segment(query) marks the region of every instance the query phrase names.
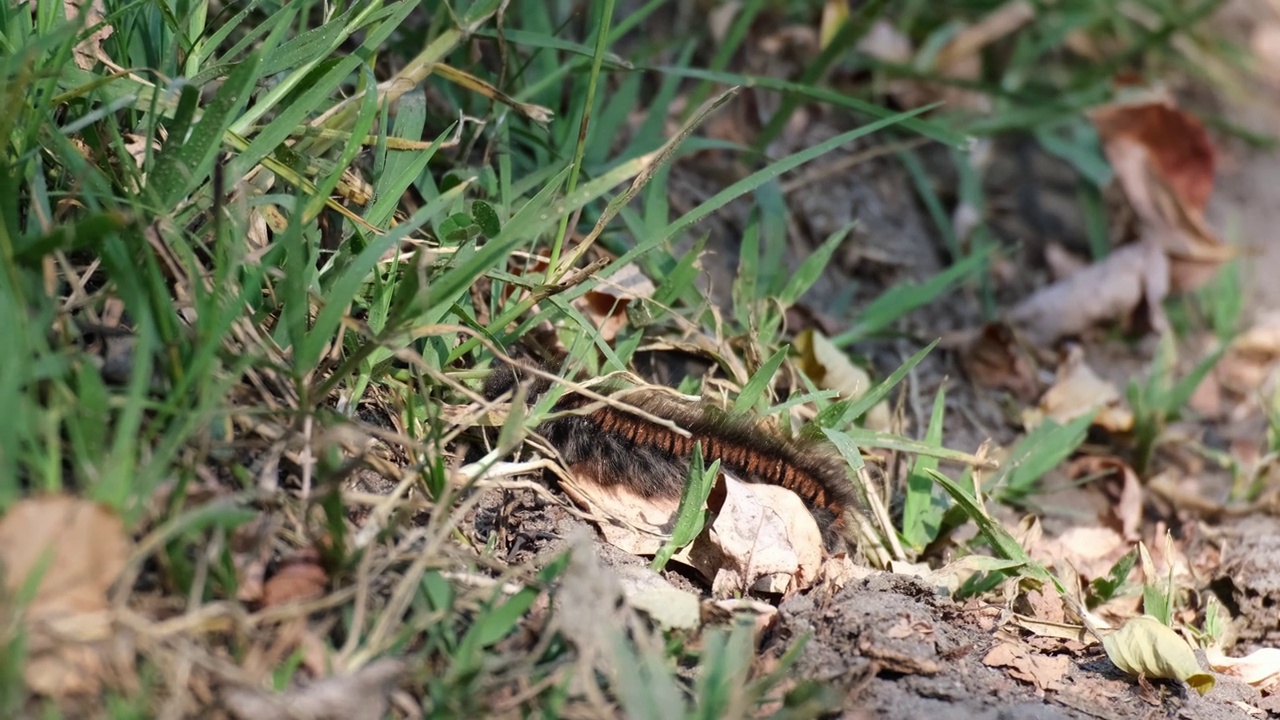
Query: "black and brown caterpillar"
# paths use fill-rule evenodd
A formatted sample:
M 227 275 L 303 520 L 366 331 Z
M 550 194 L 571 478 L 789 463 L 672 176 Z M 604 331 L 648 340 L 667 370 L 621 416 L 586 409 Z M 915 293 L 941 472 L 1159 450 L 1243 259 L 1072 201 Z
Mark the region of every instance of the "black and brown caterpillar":
M 828 548 L 834 551 L 853 541 L 847 527 L 846 512 L 858 506 L 858 496 L 847 474 L 847 463 L 826 442 L 787 437 L 750 417 L 731 417 L 724 409 L 709 401 L 683 401 L 660 391 L 628 391 L 621 402 L 688 430 L 688 437 L 621 408 L 603 405 L 581 414 L 568 414 L 545 422 L 536 429 L 558 451 L 572 473 L 606 485 L 622 484 L 645 497 L 679 497 L 687 480 L 694 444 L 699 441 L 707 464 L 719 459 L 722 468 L 742 481 L 782 486 L 798 495 L 813 514 Z M 530 404 L 550 388 L 550 381 L 509 365 L 499 365 L 488 375 L 483 395 L 492 402 L 512 390 L 521 382 L 527 383 Z M 584 409 L 597 401 L 569 391 L 552 408 L 556 413 Z M 610 391 L 596 387 L 594 391 L 607 396 Z

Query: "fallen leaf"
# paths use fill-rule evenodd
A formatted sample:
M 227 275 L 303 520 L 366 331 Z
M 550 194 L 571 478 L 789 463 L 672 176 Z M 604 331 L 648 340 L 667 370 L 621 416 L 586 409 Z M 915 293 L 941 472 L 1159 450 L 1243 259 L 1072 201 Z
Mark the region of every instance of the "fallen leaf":
M 1280 648 L 1261 648 L 1241 658 L 1234 658 L 1224 655 L 1220 649 L 1213 647 L 1206 649 L 1206 656 L 1210 667 L 1217 671 L 1235 677 L 1248 684 L 1265 691 L 1280 685 Z
M 1034 618 L 1040 620 L 1060 624 L 1065 622 L 1066 617 L 1062 599 L 1056 592 L 1052 593 L 1046 592 L 1042 589 L 1031 589 L 1023 597 Z
M 1248 397 L 1265 391 L 1269 384 L 1274 384 L 1280 364 L 1280 310 L 1270 310 L 1259 315 L 1251 327 L 1235 339 L 1212 373 L 1226 390 L 1236 395 Z
M 1034 359 L 1019 345 L 1016 335 L 1006 323 L 987 323 L 961 350 L 960 356 L 963 367 L 970 380 L 979 386 L 996 389 L 1006 389 L 1024 401 L 1031 401 L 1038 392 Z
M 1037 637 L 1047 638 L 1085 645 L 1089 644 L 1093 637 L 1086 628 L 1081 625 L 1063 622 L 1053 622 L 1015 614 L 1011 618 L 1012 623 L 1030 632 Z
M 1009 321 L 1034 343 L 1041 346 L 1049 346 L 1061 338 L 1078 335 L 1100 323 L 1120 321 L 1125 325 L 1142 324 L 1162 333 L 1168 325 L 1161 306 L 1169 290 L 1169 260 L 1164 250 L 1154 242 L 1139 242 L 1125 245 L 1113 251 L 1105 259 L 1037 291 L 1020 302 L 1009 313 Z
M 873 384 L 869 374 L 863 368 L 852 362 L 848 355 L 837 347 L 820 331 L 810 328 L 799 332 L 792 343 L 799 355 L 798 366 L 819 388 L 838 391 L 843 399 L 856 400 L 872 388 Z M 892 419 L 887 400 L 882 400 L 869 410 L 864 419 L 865 426 L 874 430 L 886 432 L 891 430 Z
M 646 497 L 630 490 L 622 485 L 596 481 L 579 469 L 571 468 L 574 472 L 574 481 L 562 483 L 566 494 L 576 503 L 601 520 L 596 525 L 606 542 L 634 555 L 652 555 L 662 547 L 671 532 L 680 499 L 672 497 Z
M 99 59 L 107 59 L 102 49 L 102 43 L 113 34 L 114 30 L 110 24 L 103 24 L 79 42 L 72 50 L 73 60 L 79 69 L 88 70 L 93 68 Z M 87 3 L 82 0 L 64 0 L 63 5 L 66 18 L 70 21 L 76 20 L 84 12 L 84 29 L 97 26 L 105 20 L 106 13 L 104 0 L 91 0 Z
M 644 565 L 617 565 L 614 569 L 627 602 L 634 608 L 643 612 L 665 630 L 683 629 L 688 630 L 696 629 L 701 624 L 701 599 L 695 594 L 675 587 L 658 573 Z
M 1143 227 L 1142 238 L 1161 246 L 1170 261 L 1169 287 L 1175 292 L 1183 292 L 1200 286 L 1210 279 L 1221 263 L 1235 256 L 1235 250 L 1223 243 L 1205 223 L 1204 212 L 1213 189 L 1215 154 L 1207 132 L 1199 120 L 1164 100 L 1107 105 L 1091 111 L 1089 115 L 1100 135 L 1104 151 L 1128 199 Z
M 273 720 L 279 718 L 294 720 L 380 720 L 385 717 L 390 707 L 390 697 L 407 669 L 403 661 L 384 657 L 354 672 L 339 674 L 278 693 L 255 689 L 233 688 L 226 693 L 223 701 L 232 715 L 240 720 Z
M 1071 664 L 1070 658 L 1064 655 L 1058 656 L 1045 656 L 1024 645 L 1006 641 L 999 644 L 992 648 L 982 660 L 986 666 L 1006 668 L 1009 674 L 1016 679 L 1033 684 L 1041 692 L 1059 688 L 1065 675 Z
M 1068 466 L 1068 474 L 1073 480 L 1088 476 L 1103 475 L 1104 491 L 1108 496 L 1109 501 L 1103 520 L 1120 532 L 1123 539 L 1131 542 L 1139 539 L 1143 513 L 1144 494 L 1141 482 L 1131 466 L 1116 456 L 1085 456 L 1072 461 Z
M 981 52 L 985 47 L 1006 37 L 1035 18 L 1035 10 L 1027 0 L 1013 0 L 997 8 L 970 25 L 961 27 L 928 63 L 916 63 L 920 72 L 931 72 L 946 79 L 974 81 L 981 79 L 982 63 Z M 949 109 L 979 114 L 989 113 L 992 107 L 992 99 L 985 93 L 945 83 L 933 83 L 917 80 L 895 79 L 890 81 L 886 91 L 905 107 L 912 108 L 940 101 Z M 913 62 L 917 55 L 910 41 L 885 20 L 874 22 L 857 47 L 859 51 L 888 63 L 905 64 Z
M 826 49 L 830 44 L 849 17 L 849 3 L 845 0 L 824 0 L 819 23 L 819 45 L 820 49 Z
M 1119 629 L 1103 637 L 1102 643 L 1109 658 L 1122 671 L 1140 678 L 1178 679 L 1186 682 L 1203 696 L 1216 684 L 1213 675 L 1202 671 L 1192 649 L 1181 636 L 1152 616 L 1145 615 L 1129 620 Z
M 825 552 L 820 532 L 812 514 L 796 494 L 779 486 L 744 483 L 724 473 L 724 502 L 711 525 L 688 549 L 688 563 L 711 580 L 713 593 L 722 597 L 752 589 L 763 592 L 788 593 L 807 587 L 816 581 Z
M 1109 105 L 1094 109 L 1089 116 L 1099 133 L 1106 153 L 1127 195 L 1141 217 L 1157 220 L 1159 211 L 1147 181 L 1154 179 L 1159 181 L 1189 208 L 1202 213 L 1213 191 L 1215 155 L 1211 141 L 1202 123 L 1190 114 L 1176 108 L 1167 100 Z
M 1130 543 L 1126 542 L 1119 532 L 1109 527 L 1087 526 L 1074 526 L 1056 537 L 1027 545 L 1028 553 L 1038 561 L 1056 568 L 1072 567 L 1085 582 L 1107 575 L 1110 569 L 1130 548 Z
M 107 593 L 123 568 L 132 544 L 124 532 L 123 524 L 115 513 L 98 504 L 65 495 L 49 495 L 25 499 L 15 504 L 0 519 L 0 563 L 4 568 L 9 593 L 16 593 L 34 572 L 41 572 L 40 581 L 29 607 L 29 612 L 45 616 L 99 611 L 107 608 Z
M 114 632 L 108 611 L 108 591 L 117 580 L 133 547 L 117 514 L 99 504 L 65 495 L 49 495 L 21 500 L 0 517 L 0 569 L 5 585 L 4 597 L 13 597 L 38 576 L 30 601 L 22 611 L 27 633 L 28 658 L 23 668 L 23 678 L 32 691 L 49 696 L 96 692 L 102 687 Z M 17 609 L 0 607 L 5 616 Z
M 627 308 L 634 300 L 651 298 L 655 290 L 652 281 L 642 273 L 637 265 L 629 263 L 607 278 L 600 279 L 599 283 L 575 302 L 599 330 L 602 341 L 609 342 L 615 339 L 618 333 L 627 324 Z
M 836 589 L 842 588 L 852 582 L 860 581 L 881 572 L 872 568 L 855 563 L 848 555 L 841 553 L 825 559 L 820 567 L 818 585 L 828 585 Z
M 797 494 L 779 486 L 743 482 L 723 471 L 717 481 L 723 489 L 723 503 L 716 509 L 710 524 L 696 540 L 671 558 L 695 568 L 716 588 L 756 589 L 769 592 L 783 592 L 809 586 L 816 581 L 825 550 L 816 521 Z M 582 469 L 574 469 L 574 481 L 563 483 L 566 494 L 596 517 L 609 520 L 597 525 L 606 542 L 634 555 L 654 555 L 669 539 L 679 504 L 679 498 L 645 497 L 622 486 L 598 482 Z M 712 491 L 712 498 L 719 497 L 719 488 Z
M 1023 422 L 1029 429 L 1039 426 L 1046 417 L 1064 424 L 1090 413 L 1096 413 L 1092 424 L 1112 432 L 1126 432 L 1133 428 L 1134 416 L 1119 389 L 1098 376 L 1085 361 L 1082 348 L 1072 344 L 1057 371 L 1055 382 L 1042 396 L 1036 408 L 1026 410 L 1023 414 Z
M 263 590 L 262 607 L 272 607 L 286 603 L 318 598 L 324 595 L 329 581 L 328 574 L 320 564 L 319 554 L 313 549 L 307 549 L 286 560 L 266 582 Z

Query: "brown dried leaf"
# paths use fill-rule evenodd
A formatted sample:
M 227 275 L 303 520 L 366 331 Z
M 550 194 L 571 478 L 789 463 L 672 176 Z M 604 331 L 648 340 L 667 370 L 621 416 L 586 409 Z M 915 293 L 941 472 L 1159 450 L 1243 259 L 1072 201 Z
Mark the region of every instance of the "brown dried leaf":
M 319 562 L 319 555 L 314 549 L 308 549 L 285 561 L 266 582 L 263 588 L 262 607 L 272 607 L 286 603 L 318 598 L 324 595 L 329 581 L 328 574 Z
M 1226 353 L 1215 368 L 1214 375 L 1225 389 L 1238 395 L 1251 396 L 1265 390 L 1269 383 L 1274 383 L 1280 363 L 1280 310 L 1273 310 L 1260 315 L 1251 328 L 1235 339 Z
M 958 32 L 943 48 L 939 53 L 935 66 L 945 68 L 967 58 L 976 58 L 983 48 L 1012 34 L 1035 18 L 1036 10 L 1027 0 L 1012 0 L 989 13 L 974 24 Z
M 29 616 L 47 617 L 101 611 L 107 608 L 107 592 L 119 575 L 132 548 L 121 521 L 113 512 L 98 504 L 65 495 L 50 495 L 25 499 L 15 504 L 0 520 L 0 560 L 9 594 L 15 593 L 33 572 L 42 571 L 40 583 L 28 609 Z
M 1189 209 L 1202 214 L 1213 191 L 1215 154 L 1206 130 L 1198 119 L 1166 102 L 1158 101 L 1105 106 L 1091 111 L 1090 116 L 1101 137 L 1104 149 L 1128 197 L 1141 217 L 1148 220 L 1163 220 L 1148 181 L 1158 181 Z
M 1008 390 L 1024 401 L 1033 400 L 1040 386 L 1036 380 L 1034 359 L 1018 344 L 1017 337 L 1006 323 L 988 323 L 961 351 L 960 358 L 966 373 L 975 384 L 984 387 Z
M 792 343 L 799 355 L 798 363 L 801 370 L 821 389 L 836 390 L 844 399 L 855 400 L 871 389 L 873 383 L 866 370 L 854 363 L 845 352 L 836 346 L 819 330 L 811 328 L 799 332 Z M 868 411 L 863 424 L 870 429 L 881 431 L 890 431 L 892 422 L 892 415 L 887 400 L 882 400 Z
M 1092 424 L 1112 432 L 1126 432 L 1133 427 L 1134 417 L 1119 389 L 1101 378 L 1087 365 L 1079 346 L 1072 346 L 1058 371 L 1054 384 L 1042 396 L 1037 407 L 1024 412 L 1023 421 L 1029 427 L 1036 427 L 1046 417 L 1061 423 L 1066 423 L 1092 412 L 1097 411 Z
M 718 506 L 712 524 L 691 544 L 672 558 L 698 569 L 716 587 L 750 588 L 776 592 L 805 587 L 816 581 L 825 550 L 814 516 L 795 493 L 777 486 L 743 482 L 722 472 L 712 499 L 722 495 L 723 503 Z M 598 526 L 606 542 L 635 555 L 653 555 L 668 540 L 679 504 L 678 498 L 644 497 L 621 486 L 596 481 L 580 472 L 573 481 L 564 483 L 565 491 L 574 501 L 602 520 Z
M 655 290 L 653 283 L 635 264 L 628 264 L 585 294 L 575 303 L 600 331 L 601 339 L 608 343 L 614 340 L 619 332 L 627 323 L 626 309 L 633 300 L 651 298 Z
M 1029 554 L 1038 561 L 1056 568 L 1072 567 L 1085 582 L 1106 575 L 1110 569 L 1131 547 L 1117 531 L 1107 527 L 1093 526 L 1077 526 L 1067 530 L 1056 538 L 1048 539 L 1028 547 Z
M 102 49 L 102 42 L 113 34 L 114 30 L 110 24 L 105 24 L 91 33 L 73 48 L 73 60 L 81 70 L 91 70 L 99 58 L 106 59 Z M 89 0 L 86 9 L 84 0 L 64 0 L 63 5 L 66 18 L 71 22 L 80 17 L 83 8 L 85 13 L 84 28 L 94 27 L 105 20 L 105 5 L 103 0 Z
M 1116 456 L 1084 456 L 1070 463 L 1067 471 L 1071 478 L 1076 479 L 1087 476 L 1106 475 L 1104 489 L 1110 501 L 1105 515 L 1102 519 L 1106 524 L 1119 531 L 1124 539 L 1132 542 L 1140 538 L 1139 530 L 1142 522 L 1144 499 L 1144 493 L 1141 482 L 1133 468 Z
M 565 482 L 562 487 L 572 500 L 603 522 L 598 522 L 598 529 L 606 542 L 634 555 L 652 555 L 662 547 L 671 531 L 679 504 L 679 498 L 645 497 L 619 484 L 593 481 L 590 477 L 578 473 L 573 482 Z
M 983 659 L 983 663 L 991 667 L 1007 668 L 1008 673 L 1016 679 L 1033 684 L 1041 692 L 1059 688 L 1066 673 L 1070 669 L 1071 661 L 1067 656 L 1045 656 L 1024 645 L 1006 641 L 995 646 Z
M 782 487 L 741 482 L 725 474 L 725 500 L 710 528 L 689 547 L 689 563 L 711 581 L 714 595 L 723 597 L 751 589 L 764 592 L 788 593 L 808 587 L 817 580 L 824 553 L 821 534 L 812 514 L 796 494 Z
M 1009 321 L 1037 345 L 1047 346 L 1064 337 L 1079 335 L 1096 324 L 1119 320 L 1128 325 L 1137 322 L 1162 332 L 1168 325 L 1161 304 L 1169 290 L 1169 259 L 1162 247 L 1152 242 L 1139 242 L 1120 247 L 1102 261 L 1041 289 L 1019 303 L 1009 314 Z
M 1105 106 L 1089 113 L 1101 136 L 1104 150 L 1130 203 L 1142 224 L 1144 238 L 1159 245 L 1170 257 L 1170 287 L 1178 292 L 1194 289 L 1208 280 L 1221 263 L 1234 257 L 1235 251 L 1223 243 L 1204 222 L 1204 212 L 1213 189 L 1215 156 L 1208 134 L 1199 120 L 1163 101 Z
M 13 597 L 33 576 L 39 576 L 39 583 L 25 611 L 28 657 L 22 674 L 31 691 L 50 696 L 97 692 L 103 684 L 113 650 L 110 643 L 114 633 L 108 610 L 108 592 L 119 576 L 133 547 L 120 519 L 104 506 L 61 494 L 20 500 L 0 520 L 0 569 L 6 588 L 5 597 Z

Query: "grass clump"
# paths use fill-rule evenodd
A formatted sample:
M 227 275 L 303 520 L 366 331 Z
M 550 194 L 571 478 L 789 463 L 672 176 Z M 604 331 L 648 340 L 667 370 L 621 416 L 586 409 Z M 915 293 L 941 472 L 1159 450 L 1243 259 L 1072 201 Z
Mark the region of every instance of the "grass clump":
M 534 565 L 509 565 L 497 531 L 484 538 L 464 526 L 480 514 L 479 473 L 459 472 L 461 450 L 490 420 L 476 382 L 498 355 L 549 328 L 576 367 L 600 373 L 626 369 L 655 337 L 708 356 L 735 391 L 736 409 L 785 416 L 800 401 L 814 404 L 815 426 L 861 471 L 863 450 L 881 448 L 917 454 L 901 538 L 882 506 L 876 560 L 900 559 L 936 539 L 947 521 L 933 480 L 938 459 L 982 464 L 941 444 L 942 396 L 922 442 L 862 428 L 857 422 L 921 361 L 927 348 L 859 399 L 840 399 L 811 385 L 775 405 L 773 378 L 789 367 L 785 317 L 819 277 L 851 228 L 834 233 L 791 274 L 781 266 L 788 235 L 768 212 L 782 176 L 854 140 L 888 129 L 962 148 L 968 136 L 1016 128 L 1055 131 L 1018 79 L 1049 49 L 1019 36 L 1008 75 L 979 86 L 1008 104 L 990 119 L 966 124 L 927 115 L 928 107 L 897 111 L 822 84 L 841 54 L 825 51 L 792 82 L 729 71 L 764 3 L 748 3 L 704 68 L 692 63 L 697 36 L 679 37 L 663 62 L 632 62 L 614 51 L 650 15 L 669 8 L 658 0 L 625 17 L 608 1 L 571 15 L 565 3 L 323 3 L 306 0 L 118 4 L 69 19 L 62 3 L 35 1 L 0 9 L 0 139 L 0 320 L 8 345 L 0 385 L 0 510 L 39 494 L 62 493 L 99 501 L 119 515 L 134 543 L 111 603 L 113 628 L 131 639 L 108 710 L 114 716 L 193 712 L 224 684 L 285 688 L 301 674 L 358 674 L 385 656 L 405 659 L 403 692 L 387 697 L 432 718 L 507 712 L 571 715 L 579 706 L 643 717 L 737 717 L 773 707 L 788 717 L 816 716 L 833 702 L 817 687 L 784 683 L 790 655 L 769 671 L 752 663 L 753 635 L 741 623 L 709 630 L 691 650 L 627 616 L 608 614 L 600 665 L 586 664 L 555 603 L 571 579 L 571 552 Z M 672 212 L 666 182 L 675 159 L 719 146 L 698 132 L 744 86 L 781 90 L 788 100 L 751 147 L 733 146 L 751 170 L 683 213 Z M 732 316 L 721 317 L 696 284 L 702 247 L 699 223 L 742 198 L 753 204 L 732 289 Z M 929 282 L 891 289 L 832 341 L 841 348 L 886 333 L 907 313 L 980 273 L 988 255 L 977 247 Z M 772 156 L 769 146 L 799 104 L 816 100 L 855 112 L 861 124 L 810 147 Z M 627 321 L 608 339 L 576 301 L 637 271 L 656 287 L 627 308 Z M 68 701 L 29 692 L 24 633 L 13 631 L 0 670 L 6 712 L 19 713 Z M 511 415 L 480 470 L 513 449 L 549 406 Z M 836 33 L 836 47 L 860 38 L 887 4 L 869 2 Z M 946 31 L 932 8 L 917 3 L 903 23 L 931 39 Z M 304 567 L 302 590 L 264 589 L 262 575 Z M 1078 77 L 1081 86 L 1056 113 L 1078 110 L 1102 80 Z M 1057 435 L 1049 448 L 1028 448 L 1025 468 L 1070 451 Z M 668 118 L 667 106 L 688 91 L 687 113 Z M 1016 492 L 1035 479 L 1014 472 L 1006 479 Z M 1154 399 L 1153 423 L 1172 412 Z

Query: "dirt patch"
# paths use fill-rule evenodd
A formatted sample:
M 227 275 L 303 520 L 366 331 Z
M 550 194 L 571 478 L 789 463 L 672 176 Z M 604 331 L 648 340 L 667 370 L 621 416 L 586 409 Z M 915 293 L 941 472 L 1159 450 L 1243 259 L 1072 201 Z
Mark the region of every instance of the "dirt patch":
M 1227 523 L 1207 535 L 1201 547 L 1200 558 L 1217 559 L 1212 587 L 1223 602 L 1228 604 L 1233 616 L 1240 618 L 1237 630 L 1242 643 L 1254 646 L 1274 646 L 1280 642 L 1280 631 L 1275 622 L 1276 608 L 1280 606 L 1280 519 L 1264 516 L 1252 516 Z
M 1237 700 L 1257 703 L 1256 690 L 1221 677 L 1217 687 L 1204 697 L 1177 685 L 1159 684 L 1143 688 L 1119 671 L 1096 648 L 1077 659 L 1025 646 L 1027 663 L 1063 661 L 1061 674 L 1041 673 L 1052 687 L 1038 689 L 1034 683 L 1017 681 L 1006 670 L 983 662 L 998 644 L 1017 641 L 996 630 L 1002 612 L 989 606 L 963 605 L 937 595 L 916 579 L 883 573 L 826 597 L 819 592 L 791 598 L 780 606 L 781 620 L 766 645 L 777 655 L 803 636 L 810 636 L 796 666 L 797 674 L 836 683 L 847 690 L 844 711 L 887 720 L 932 717 L 987 719 L 1132 718 L 1168 717 L 1218 719 L 1251 717 L 1232 703 Z

